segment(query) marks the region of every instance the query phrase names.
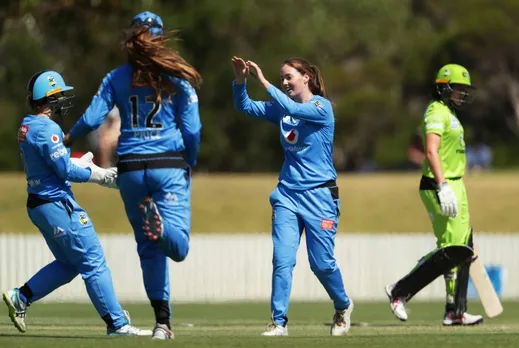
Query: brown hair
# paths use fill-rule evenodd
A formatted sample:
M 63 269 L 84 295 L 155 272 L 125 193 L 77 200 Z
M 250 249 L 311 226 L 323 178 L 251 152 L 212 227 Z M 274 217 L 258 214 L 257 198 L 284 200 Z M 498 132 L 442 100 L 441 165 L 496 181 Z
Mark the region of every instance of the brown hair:
M 311 92 L 315 95 L 319 95 L 327 98 L 327 93 L 325 88 L 324 81 L 318 68 L 318 67 L 312 64 L 306 60 L 302 58 L 296 57 L 286 59 L 283 63 L 283 65 L 288 65 L 295 69 L 303 75 L 307 73 L 310 77 L 309 82 L 309 88 Z
M 133 85 L 139 87 L 152 87 L 156 93 L 156 102 L 160 103 L 164 94 L 171 95 L 175 90 L 169 78 L 171 76 L 187 80 L 193 87 L 198 88 L 202 82 L 202 78 L 198 71 L 183 59 L 178 52 L 164 45 L 172 39 L 164 35 L 152 36 L 147 27 L 132 28 L 127 34 L 127 38 L 124 43 L 128 58 L 128 62 L 134 68 Z M 172 30 L 171 34 L 176 33 Z

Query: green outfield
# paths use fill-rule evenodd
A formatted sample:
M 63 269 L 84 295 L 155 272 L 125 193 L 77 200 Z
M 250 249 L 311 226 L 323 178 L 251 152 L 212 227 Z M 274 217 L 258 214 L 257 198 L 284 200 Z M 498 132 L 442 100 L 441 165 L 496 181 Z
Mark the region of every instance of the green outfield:
M 443 304 L 439 303 L 410 303 L 410 321 L 402 324 L 392 316 L 386 303 L 357 303 L 352 319 L 354 324 L 348 337 L 330 337 L 328 333 L 333 311 L 329 302 L 315 303 L 292 303 L 289 314 L 289 337 L 275 338 L 264 338 L 259 336 L 269 319 L 269 305 L 265 303 L 227 304 L 186 304 L 173 306 L 174 318 L 173 322 L 176 338 L 174 342 L 157 342 L 144 337 L 110 338 L 105 336 L 102 321 L 97 316 L 92 306 L 88 304 L 35 304 L 31 306 L 28 318 L 28 332 L 24 334 L 18 333 L 5 314 L 0 317 L 0 347 L 12 348 L 25 347 L 51 348 L 88 347 L 116 347 L 127 348 L 151 346 L 204 347 L 294 347 L 301 348 L 328 347 L 411 348 L 454 347 L 477 347 L 510 348 L 519 346 L 519 303 L 509 302 L 504 304 L 505 310 L 501 316 L 475 327 L 453 328 L 442 327 Z M 130 311 L 134 324 L 148 328 L 154 322 L 148 305 L 132 305 L 124 306 Z M 470 302 L 472 312 L 482 312 L 479 303 Z
M 339 227 L 340 232 L 427 232 L 431 230 L 428 218 L 422 205 L 417 190 L 420 174 L 416 173 L 403 174 L 341 175 L 339 180 L 342 211 Z M 277 182 L 277 175 L 206 175 L 198 174 L 193 177 L 193 196 L 192 233 L 199 233 L 254 233 L 270 231 L 271 212 L 268 197 Z M 499 232 L 519 232 L 518 198 L 519 194 L 519 172 L 504 172 L 470 176 L 466 177 L 473 226 L 476 231 Z M 78 201 L 89 213 L 98 231 L 104 233 L 126 233 L 130 230 L 118 192 L 91 184 L 74 184 L 73 188 Z M 19 232 L 23 233 L 36 231 L 27 217 L 25 209 L 26 198 L 24 176 L 17 174 L 2 174 L 0 178 L 0 218 L 2 222 L 0 232 Z

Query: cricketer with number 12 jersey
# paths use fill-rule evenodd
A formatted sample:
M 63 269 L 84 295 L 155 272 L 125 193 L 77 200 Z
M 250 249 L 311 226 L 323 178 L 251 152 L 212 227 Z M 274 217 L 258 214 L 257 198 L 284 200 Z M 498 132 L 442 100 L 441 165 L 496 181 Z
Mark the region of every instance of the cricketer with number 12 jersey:
M 124 116 L 121 120 L 121 134 L 118 141 L 117 156 L 132 154 L 148 154 L 172 152 L 183 152 L 186 160 L 190 166 L 195 166 L 200 142 L 200 134 L 201 124 L 198 112 L 198 99 L 195 91 L 188 81 L 172 77 L 170 78 L 176 90 L 176 94 L 170 98 L 164 97 L 161 103 L 155 103 L 155 92 L 152 88 L 134 87 L 132 83 L 133 73 L 131 65 L 125 64 L 111 71 L 104 79 L 98 92 L 94 97 L 86 112 L 71 130 L 70 135 L 72 139 L 76 139 L 99 127 L 114 106 L 118 107 L 120 115 Z

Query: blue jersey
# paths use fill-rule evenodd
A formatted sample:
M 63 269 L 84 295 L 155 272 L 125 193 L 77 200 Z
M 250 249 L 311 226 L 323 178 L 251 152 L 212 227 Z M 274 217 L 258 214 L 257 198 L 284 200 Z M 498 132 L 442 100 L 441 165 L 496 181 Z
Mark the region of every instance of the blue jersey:
M 32 115 L 27 115 L 23 120 L 19 129 L 17 139 L 26 175 L 28 192 L 37 195 L 41 198 L 51 201 L 59 200 L 71 194 L 69 181 L 78 182 L 85 182 L 89 180 L 91 174 L 91 170 L 87 168 L 80 168 L 71 163 L 70 158 L 70 150 L 65 147 L 63 143 L 63 133 L 59 125 L 47 117 Z
M 268 121 L 280 127 L 280 140 L 285 156 L 285 160 L 279 178 L 280 183 L 291 189 L 298 190 L 311 189 L 337 178 L 332 159 L 335 121 L 331 102 L 325 98 L 315 95 L 309 102 L 303 103 L 295 102 L 279 89 L 271 85 L 267 91 L 273 101 L 268 102 L 251 100 L 247 93 L 245 84 L 239 85 L 233 82 L 234 105 L 237 110 L 250 116 Z
M 169 98 L 163 98 L 160 104 L 155 104 L 155 91 L 150 87 L 134 87 L 132 82 L 133 70 L 129 64 L 125 64 L 107 74 L 86 112 L 71 130 L 70 135 L 72 140 L 76 139 L 99 127 L 114 106 L 118 107 L 121 118 L 121 134 L 118 141 L 117 152 L 118 156 L 133 154 L 143 155 L 170 152 L 183 152 L 186 160 L 190 166 L 195 166 L 200 143 L 200 135 L 201 125 L 198 106 L 198 99 L 195 89 L 186 81 L 175 77 L 170 78 L 177 92 Z

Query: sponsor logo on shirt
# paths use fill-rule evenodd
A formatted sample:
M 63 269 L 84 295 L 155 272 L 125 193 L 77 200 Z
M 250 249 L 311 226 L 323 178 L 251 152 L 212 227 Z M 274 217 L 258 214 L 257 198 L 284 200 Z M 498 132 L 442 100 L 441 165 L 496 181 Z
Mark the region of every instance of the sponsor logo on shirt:
M 54 152 L 50 154 L 50 158 L 54 161 L 67 154 L 68 153 L 67 149 L 63 146 Z
M 51 142 L 55 144 L 59 143 L 60 139 L 58 135 L 56 134 L 52 134 L 51 137 Z
M 286 142 L 293 145 L 297 143 L 299 137 L 299 133 L 297 129 L 293 129 L 285 133 L 284 131 L 283 135 L 284 137 Z

